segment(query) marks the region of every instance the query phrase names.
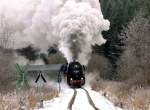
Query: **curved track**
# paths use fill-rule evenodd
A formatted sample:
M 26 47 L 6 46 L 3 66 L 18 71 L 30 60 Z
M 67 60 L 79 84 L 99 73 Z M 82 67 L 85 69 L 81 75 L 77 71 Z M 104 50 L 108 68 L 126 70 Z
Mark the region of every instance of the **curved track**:
M 74 88 L 74 93 L 68 105 L 68 110 L 72 110 L 72 106 L 75 100 L 75 98 L 77 94 L 76 88 L 75 90 Z
M 97 108 L 94 103 L 91 97 L 90 96 L 89 92 L 84 88 L 82 88 L 86 93 L 89 103 L 95 110 L 101 110 Z
M 89 104 L 95 109 L 93 110 L 101 110 L 97 108 L 94 103 L 91 97 L 90 96 L 89 92 L 84 88 L 80 88 L 84 90 L 87 96 Z M 68 110 L 72 110 L 72 105 L 73 105 L 77 94 L 77 90 L 75 89 L 74 88 L 74 93 L 68 105 Z

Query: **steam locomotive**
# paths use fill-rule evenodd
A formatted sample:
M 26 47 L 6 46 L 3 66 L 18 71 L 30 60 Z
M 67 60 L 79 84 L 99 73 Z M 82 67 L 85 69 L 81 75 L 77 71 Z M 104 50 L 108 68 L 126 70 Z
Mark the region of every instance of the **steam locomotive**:
M 71 87 L 80 87 L 84 85 L 85 83 L 85 73 L 84 75 L 85 71 L 85 67 L 78 62 L 76 61 L 72 61 L 74 62 L 71 62 L 68 64 L 63 65 L 60 70 L 60 72 L 64 74 L 65 77 L 66 75 L 67 79 L 67 84 Z

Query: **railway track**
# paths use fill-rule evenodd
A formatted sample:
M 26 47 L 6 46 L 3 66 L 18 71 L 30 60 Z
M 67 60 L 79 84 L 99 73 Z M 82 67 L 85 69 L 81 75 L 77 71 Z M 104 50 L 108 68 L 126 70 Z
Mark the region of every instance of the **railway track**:
M 93 110 L 101 110 L 97 108 L 94 103 L 91 97 L 90 96 L 89 92 L 84 88 L 80 88 L 83 90 L 84 90 L 87 96 L 88 101 L 90 105 L 95 109 Z M 76 96 L 77 96 L 77 91 L 78 90 L 74 89 L 74 93 L 68 105 L 68 110 L 73 110 L 72 107 L 73 103 L 74 104 Z
M 68 110 L 72 110 L 72 106 L 75 100 L 75 98 L 77 94 L 77 90 L 75 89 L 74 88 L 74 93 L 68 105 Z
M 86 93 L 86 94 L 88 98 L 89 104 L 96 110 L 101 110 L 97 108 L 94 103 L 91 97 L 90 96 L 89 92 L 84 88 L 82 88 Z

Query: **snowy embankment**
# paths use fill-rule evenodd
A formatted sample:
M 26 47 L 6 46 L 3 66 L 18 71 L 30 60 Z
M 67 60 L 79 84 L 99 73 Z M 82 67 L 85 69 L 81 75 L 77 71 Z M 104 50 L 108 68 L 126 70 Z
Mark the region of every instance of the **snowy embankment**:
M 34 110 L 68 110 L 68 105 L 74 93 L 74 90 L 72 89 L 64 89 L 66 90 L 62 90 L 62 91 L 59 96 L 59 97 L 53 99 L 49 101 L 44 101 L 44 108 L 36 109 Z M 90 89 L 85 88 L 88 90 L 88 91 L 96 107 L 100 110 L 123 110 L 121 109 L 117 107 L 116 107 L 101 94 L 97 92 Z M 75 89 L 77 90 L 77 94 L 75 98 L 75 100 L 72 106 L 72 110 L 95 110 L 89 103 L 86 93 L 83 89 L 79 88 L 80 89 Z

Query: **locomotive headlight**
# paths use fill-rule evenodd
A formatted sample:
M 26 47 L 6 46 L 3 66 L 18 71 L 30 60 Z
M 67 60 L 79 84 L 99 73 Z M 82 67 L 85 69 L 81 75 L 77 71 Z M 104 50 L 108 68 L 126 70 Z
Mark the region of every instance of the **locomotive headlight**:
M 80 79 L 83 80 L 83 78 Z
M 74 79 L 70 78 L 71 81 Z

